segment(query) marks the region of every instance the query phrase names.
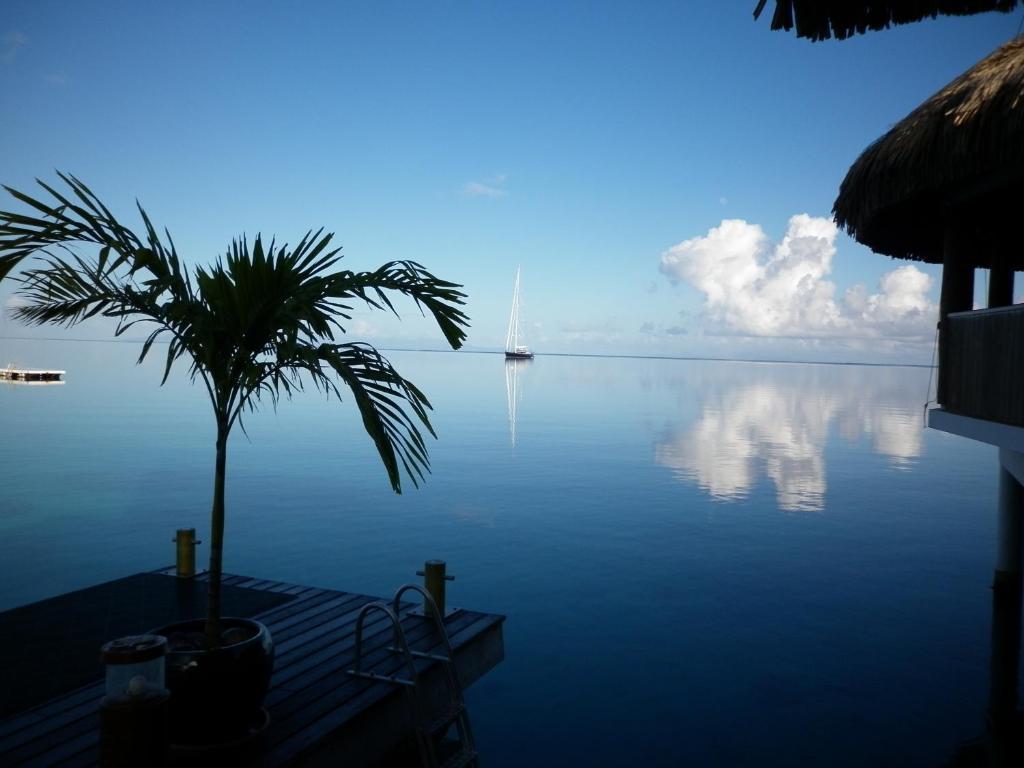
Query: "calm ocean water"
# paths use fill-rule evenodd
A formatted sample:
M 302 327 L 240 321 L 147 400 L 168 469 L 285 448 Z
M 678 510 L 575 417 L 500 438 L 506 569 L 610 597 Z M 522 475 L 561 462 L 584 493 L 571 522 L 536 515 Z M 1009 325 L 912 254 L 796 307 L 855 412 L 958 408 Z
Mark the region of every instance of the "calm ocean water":
M 917 368 L 549 357 L 509 368 L 499 355 L 394 352 L 389 357 L 433 400 L 439 440 L 431 446 L 433 473 L 424 487 L 395 497 L 349 402 L 339 407 L 311 394 L 253 416 L 229 447 L 227 571 L 383 595 L 409 579 L 426 558 L 445 558 L 453 574 L 450 603 L 505 614 L 506 661 L 470 690 L 470 709 L 487 766 L 557 765 L 937 765 L 950 756 L 956 743 L 982 733 L 987 692 L 997 464 L 994 449 L 921 427 L 929 371 Z M 204 394 L 179 377 L 160 389 L 158 365 L 135 368 L 132 344 L 3 342 L 7 356 L 24 364 L 68 368 L 65 386 L 0 386 L 1 609 L 172 562 L 174 528 L 194 525 L 205 540 L 212 479 L 213 430 Z

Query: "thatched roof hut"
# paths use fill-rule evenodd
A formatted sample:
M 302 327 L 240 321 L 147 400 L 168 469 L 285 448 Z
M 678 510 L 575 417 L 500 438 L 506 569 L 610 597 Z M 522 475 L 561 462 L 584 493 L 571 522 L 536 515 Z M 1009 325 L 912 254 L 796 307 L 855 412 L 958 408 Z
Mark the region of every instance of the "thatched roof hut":
M 1009 257 L 1014 269 L 1024 269 L 1024 259 L 1019 222 L 1024 195 L 1024 35 L 1004 45 L 928 99 L 872 145 L 856 160 L 842 183 L 833 210 L 837 223 L 873 251 L 895 257 L 941 264 L 944 258 L 944 233 L 953 220 L 971 244 L 971 261 L 974 267 L 991 267 L 994 255 Z
M 970 15 L 990 11 L 1011 12 L 1021 0 L 884 0 L 876 3 L 854 0 L 777 0 L 771 24 L 773 30 L 791 30 L 795 25 L 797 36 L 817 41 L 834 37 L 842 39 L 871 30 L 878 30 L 895 25 L 915 22 L 940 15 Z M 768 0 L 759 0 L 754 12 L 754 18 L 758 19 Z
M 1024 315 L 1015 309 L 1013 316 L 993 315 L 977 326 L 956 313 L 973 314 L 975 268 L 989 268 L 988 307 L 1011 306 L 1014 296 L 1014 272 L 1024 270 L 1024 250 L 1019 222 L 1024 195 L 1024 35 L 1005 44 L 931 97 L 865 150 L 848 171 L 832 210 L 837 223 L 873 251 L 895 257 L 943 264 L 939 314 L 939 360 L 938 403 L 963 414 L 977 415 L 983 411 L 964 406 L 964 392 L 981 392 L 980 399 L 1018 407 L 1021 397 L 961 383 L 979 370 L 999 370 L 1006 360 L 1021 357 L 1017 352 L 1024 340 Z M 1024 368 L 1012 375 L 981 376 L 984 380 L 1006 385 L 1016 392 L 1024 372 Z M 976 347 L 987 350 L 977 361 L 964 351 Z

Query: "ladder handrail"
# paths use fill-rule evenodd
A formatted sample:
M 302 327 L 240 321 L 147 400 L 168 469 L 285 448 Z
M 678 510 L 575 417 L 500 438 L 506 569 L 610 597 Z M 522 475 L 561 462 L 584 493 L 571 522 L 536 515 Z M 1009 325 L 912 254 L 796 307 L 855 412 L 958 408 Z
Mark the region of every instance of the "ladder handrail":
M 374 601 L 363 606 L 357 616 L 355 632 L 354 667 L 352 672 L 357 675 L 365 674 L 362 669 L 362 659 L 363 627 L 366 616 L 374 610 L 383 611 L 391 622 L 395 648 L 403 655 L 407 667 L 411 673 L 411 681 L 415 684 L 418 678 L 418 673 L 398 618 L 397 613 L 384 603 L 380 601 Z
M 369 602 L 361 607 L 356 619 L 353 667 L 348 673 L 361 678 L 399 685 L 404 688 L 409 707 L 418 750 L 422 764 L 434 768 L 438 763 L 433 730 L 422 723 L 417 693 L 419 686 L 419 674 L 414 657 L 438 660 L 444 668 L 454 720 L 444 721 L 456 726 L 461 747 L 469 757 L 471 764 L 476 765 L 477 755 L 471 726 L 449 636 L 436 602 L 427 590 L 417 584 L 405 584 L 397 590 L 390 604 L 380 601 Z M 393 642 L 390 650 L 401 655 L 410 674 L 408 679 L 401 678 L 398 673 L 387 675 L 363 670 L 363 634 L 366 617 L 375 611 L 384 613 L 392 626 Z M 400 620 L 402 595 L 411 590 L 423 596 L 429 617 L 436 624 L 444 652 L 444 656 L 411 650 Z M 436 732 L 442 736 L 447 728 Z
M 431 746 L 425 740 L 419 729 L 420 716 L 416 692 L 418 685 L 418 672 L 401 625 L 397 612 L 381 601 L 375 601 L 366 604 L 361 608 L 357 617 L 355 632 L 354 668 L 348 672 L 354 676 L 398 684 L 404 688 L 411 718 L 411 722 L 422 764 L 436 764 Z M 363 630 L 365 617 L 374 611 L 383 611 L 390 621 L 393 635 L 393 650 L 400 652 L 411 675 L 408 679 L 399 678 L 397 674 L 388 676 L 362 670 L 362 657 Z
M 392 600 L 392 612 L 398 612 L 401 598 L 407 591 L 414 591 L 422 595 L 439 633 L 445 654 L 445 660 L 441 662 L 447 675 L 449 692 L 452 704 L 461 712 L 457 724 L 461 743 L 475 754 L 475 741 L 464 698 L 464 692 L 447 630 L 435 600 L 428 590 L 417 584 L 408 583 L 398 588 Z
M 441 636 L 444 649 L 449 659 L 454 663 L 454 658 L 448 634 L 436 602 L 431 594 L 422 586 L 408 582 L 397 590 L 392 600 L 392 610 L 397 613 L 399 609 L 400 601 L 405 592 L 412 590 L 419 593 L 423 598 L 436 625 Z

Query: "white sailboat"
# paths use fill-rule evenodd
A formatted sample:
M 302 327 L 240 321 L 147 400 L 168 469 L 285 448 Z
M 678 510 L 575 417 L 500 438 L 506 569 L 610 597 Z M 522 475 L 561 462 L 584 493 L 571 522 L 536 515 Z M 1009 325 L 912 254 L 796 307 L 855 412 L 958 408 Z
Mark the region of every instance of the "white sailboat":
M 534 355 L 527 346 L 520 344 L 519 333 L 520 274 L 521 268 L 517 267 L 513 301 L 508 332 L 506 341 L 505 354 L 506 359 L 532 359 Z

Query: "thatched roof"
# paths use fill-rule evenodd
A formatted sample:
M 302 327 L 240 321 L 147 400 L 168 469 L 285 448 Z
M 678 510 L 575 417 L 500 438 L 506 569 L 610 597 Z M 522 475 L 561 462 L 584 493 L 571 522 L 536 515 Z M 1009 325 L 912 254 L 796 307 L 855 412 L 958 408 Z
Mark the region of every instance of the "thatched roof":
M 795 25 L 797 37 L 805 37 L 815 41 L 827 39 L 833 36 L 842 39 L 871 30 L 879 30 L 894 25 L 914 22 L 939 15 L 969 15 L 990 11 L 1010 12 L 1019 4 L 1020 0 L 886 0 L 873 2 L 852 0 L 777 0 L 771 24 L 773 30 L 783 29 L 789 32 Z M 758 19 L 768 0 L 759 0 L 753 18 Z
M 1008 42 L 928 99 L 861 154 L 846 175 L 833 208 L 836 222 L 860 242 L 883 255 L 941 263 L 944 224 L 954 219 L 964 228 L 973 246 L 976 266 L 988 266 L 993 252 L 1008 254 L 1017 269 L 1024 269 L 1024 250 L 1019 223 L 1024 202 L 1024 35 Z

